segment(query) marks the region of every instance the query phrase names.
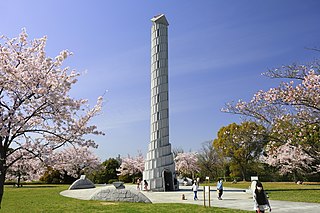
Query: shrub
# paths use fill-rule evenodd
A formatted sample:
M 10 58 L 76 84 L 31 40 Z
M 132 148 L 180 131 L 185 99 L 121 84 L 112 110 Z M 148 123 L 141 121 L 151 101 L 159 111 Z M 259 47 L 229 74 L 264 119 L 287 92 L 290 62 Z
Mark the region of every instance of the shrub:
M 113 182 L 117 182 L 119 180 L 117 179 L 110 179 L 108 182 L 108 184 L 112 184 Z
M 119 177 L 119 181 L 121 181 L 125 183 L 132 183 L 132 175 L 131 177 L 128 173 L 127 175 L 120 175 Z

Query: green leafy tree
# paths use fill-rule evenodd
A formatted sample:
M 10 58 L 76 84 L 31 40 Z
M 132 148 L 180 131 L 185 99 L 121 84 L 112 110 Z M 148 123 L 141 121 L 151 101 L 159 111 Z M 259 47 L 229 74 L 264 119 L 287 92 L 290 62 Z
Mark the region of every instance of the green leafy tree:
M 107 183 L 110 181 L 108 180 L 113 180 L 118 179 L 117 170 L 120 166 L 120 165 L 119 161 L 113 158 L 109 158 L 102 163 L 99 170 L 94 171 L 93 173 L 88 176 L 93 182 L 98 183 Z
M 44 173 L 40 178 L 39 180 L 45 182 L 45 183 L 54 184 L 61 183 L 66 184 L 70 184 L 74 182 L 77 178 L 71 176 L 66 173 L 68 172 L 62 172 L 58 170 L 53 169 L 52 167 L 48 167 Z
M 60 172 L 57 170 L 55 170 L 50 167 L 49 166 L 42 177 L 40 177 L 40 181 L 42 181 L 46 183 L 50 183 L 50 184 L 52 183 L 57 184 L 55 183 L 60 183 L 62 182 L 62 178 Z
M 223 157 L 230 159 L 230 169 L 233 175 L 236 176 L 239 174 L 245 181 L 249 174 L 249 172 L 254 166 L 257 162 L 262 152 L 267 140 L 264 127 L 253 122 L 244 122 L 239 125 L 235 123 L 233 123 L 225 127 L 222 127 L 218 132 L 217 138 L 214 140 L 213 145 L 216 150 L 218 150 Z

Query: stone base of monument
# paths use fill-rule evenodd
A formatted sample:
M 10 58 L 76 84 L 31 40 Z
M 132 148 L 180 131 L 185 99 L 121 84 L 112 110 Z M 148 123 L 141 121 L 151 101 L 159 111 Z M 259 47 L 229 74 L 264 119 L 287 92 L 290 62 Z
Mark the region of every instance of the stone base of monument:
M 132 190 L 124 189 L 119 189 L 105 188 L 100 189 L 102 190 L 96 191 L 92 196 L 91 194 L 90 200 L 110 201 L 132 202 L 138 202 L 147 203 L 151 203 L 151 202 L 143 193 Z
M 108 185 L 104 186 L 98 186 L 95 188 L 90 188 L 74 190 L 65 190 L 59 193 L 63 196 L 84 200 L 90 200 L 109 201 L 114 202 L 118 201 L 125 202 L 133 202 L 148 203 L 152 203 L 150 199 L 147 197 L 141 192 L 137 190 L 135 185 L 131 185 L 126 188 L 120 189 L 116 189 L 114 185 Z M 124 187 L 123 183 L 122 182 L 115 184 L 119 187 Z
M 84 176 L 86 175 L 81 175 L 80 179 L 79 179 L 72 183 L 72 184 L 69 188 L 69 190 L 80 189 L 84 189 L 95 188 L 95 186 L 92 181 L 91 181 Z

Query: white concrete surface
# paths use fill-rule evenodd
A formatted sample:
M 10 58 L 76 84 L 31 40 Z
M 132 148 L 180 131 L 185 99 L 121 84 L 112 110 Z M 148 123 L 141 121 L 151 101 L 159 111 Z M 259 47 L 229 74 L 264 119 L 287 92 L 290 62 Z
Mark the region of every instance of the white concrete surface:
M 140 191 L 144 194 L 150 199 L 152 203 L 182 203 L 200 205 L 204 205 L 203 187 L 201 186 L 198 192 L 198 196 L 199 200 L 193 201 L 193 193 L 190 186 L 180 186 L 180 191 L 166 192 L 162 192 Z M 238 189 L 225 188 L 225 191 L 222 197 L 224 200 L 218 200 L 215 188 L 213 187 L 211 190 L 211 206 L 245 210 L 253 211 L 253 203 L 252 196 L 246 192 L 242 192 Z M 295 213 L 305 213 L 318 212 L 320 209 L 320 204 L 312 203 L 297 202 L 281 201 L 269 200 L 272 208 L 272 212 Z M 96 191 L 94 190 L 99 190 L 100 187 L 93 189 L 86 189 L 70 190 L 62 191 L 60 194 L 64 196 L 76 198 L 78 199 L 89 200 L 91 195 Z M 136 190 L 135 185 L 126 185 L 126 188 L 131 188 Z M 182 200 L 182 194 L 186 195 L 185 196 L 186 200 Z M 115 187 L 112 185 L 107 185 L 106 187 Z M 206 200 L 208 200 L 208 194 L 206 194 Z M 208 201 L 205 205 L 208 206 Z

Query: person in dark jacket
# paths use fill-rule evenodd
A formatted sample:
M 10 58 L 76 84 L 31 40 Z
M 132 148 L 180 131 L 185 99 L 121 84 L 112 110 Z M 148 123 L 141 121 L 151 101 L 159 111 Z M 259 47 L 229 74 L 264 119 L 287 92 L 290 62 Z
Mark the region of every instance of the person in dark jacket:
M 264 213 L 266 209 L 269 209 L 270 213 L 271 211 L 271 207 L 269 201 L 263 188 L 263 186 L 261 182 L 257 182 L 255 190 L 253 194 L 254 204 L 254 211 L 255 209 L 257 213 Z
M 144 190 L 147 191 L 148 191 L 148 183 L 145 179 L 144 181 Z

